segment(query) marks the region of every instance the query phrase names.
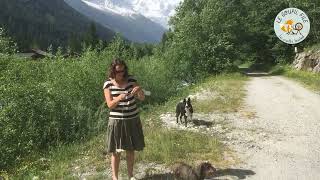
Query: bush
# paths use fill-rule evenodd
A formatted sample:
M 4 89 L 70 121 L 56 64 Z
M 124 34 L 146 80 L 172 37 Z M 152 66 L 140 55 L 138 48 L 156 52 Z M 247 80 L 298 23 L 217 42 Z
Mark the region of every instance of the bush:
M 107 113 L 103 101 L 103 96 L 101 87 L 104 80 L 105 62 L 96 52 L 92 51 L 84 54 L 82 58 L 78 59 L 48 60 L 38 62 L 36 61 L 27 61 L 8 56 L 1 57 L 0 62 L 1 66 L 4 67 L 1 71 L 0 100 L 1 104 L 0 123 L 4 130 L 0 132 L 1 137 L 0 158 L 1 159 L 0 166 L 1 169 L 13 164 L 18 163 L 20 155 L 22 157 L 33 151 L 46 150 L 49 146 L 61 143 L 67 143 L 86 138 L 102 130 L 106 122 Z
M 14 56 L 6 55 L 0 57 L 1 73 L 0 78 L 1 82 L 0 89 L 0 124 L 3 130 L 0 133 L 1 138 L 0 141 L 0 168 L 5 169 L 18 164 L 24 157 L 33 152 L 40 152 L 58 144 L 65 143 L 70 143 L 91 137 L 104 130 L 107 123 L 108 110 L 104 102 L 102 86 L 106 78 L 106 70 L 114 56 L 112 51 L 106 49 L 99 53 L 94 50 L 86 50 L 80 58 L 68 58 L 58 57 L 36 61 L 21 59 Z M 140 60 L 127 60 L 130 73 L 135 76 L 142 87 L 152 92 L 152 96 L 146 99 L 146 104 L 163 102 L 170 96 L 175 93 L 175 88 L 176 80 L 174 79 L 171 71 L 164 61 L 158 58 L 150 58 L 146 57 Z
M 132 60 L 128 61 L 128 65 L 131 69 L 131 71 L 138 80 L 140 85 L 145 89 L 151 91 L 152 95 L 146 99 L 146 103 L 160 103 L 165 101 L 171 96 L 176 93 L 177 80 L 175 79 L 170 67 L 166 63 L 166 62 L 159 58 L 153 57 L 147 57 L 140 60 L 141 61 L 136 61 Z
M 16 52 L 17 47 L 15 43 L 12 41 L 10 37 L 7 37 L 5 31 L 0 26 L 0 54 L 9 54 L 7 53 L 11 54 L 15 52 Z

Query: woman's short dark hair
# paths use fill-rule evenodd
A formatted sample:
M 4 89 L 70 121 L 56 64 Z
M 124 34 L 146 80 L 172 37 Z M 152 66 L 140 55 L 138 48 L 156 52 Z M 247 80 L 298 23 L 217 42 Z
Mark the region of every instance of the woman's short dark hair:
M 128 78 L 128 68 L 125 62 L 122 60 L 118 58 L 117 58 L 113 59 L 113 60 L 109 68 L 109 72 L 108 76 L 109 78 L 113 78 L 114 79 L 116 75 L 116 66 L 123 66 L 124 68 L 124 78 Z

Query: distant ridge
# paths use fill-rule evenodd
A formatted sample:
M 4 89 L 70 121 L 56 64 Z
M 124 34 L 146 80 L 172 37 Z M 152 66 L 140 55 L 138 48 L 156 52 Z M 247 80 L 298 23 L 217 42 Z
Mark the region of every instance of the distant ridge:
M 91 2 L 92 1 L 72 0 L 65 0 L 68 4 L 79 12 L 85 15 L 96 22 L 112 30 L 121 34 L 129 40 L 136 42 L 142 42 L 153 43 L 160 42 L 163 34 L 166 30 L 163 26 L 153 21 L 138 13 L 131 12 L 127 12 L 127 14 L 116 13 L 115 11 Z
M 37 48 L 46 49 L 51 43 L 54 47 L 61 46 L 66 46 L 71 37 L 78 38 L 87 32 L 92 21 L 79 13 L 69 6 L 62 0 L 0 0 L 0 26 L 5 28 L 10 36 L 18 43 L 20 50 L 24 50 L 36 47 Z M 99 37 L 100 38 L 108 41 L 112 39 L 115 33 L 111 30 L 96 23 L 96 31 Z

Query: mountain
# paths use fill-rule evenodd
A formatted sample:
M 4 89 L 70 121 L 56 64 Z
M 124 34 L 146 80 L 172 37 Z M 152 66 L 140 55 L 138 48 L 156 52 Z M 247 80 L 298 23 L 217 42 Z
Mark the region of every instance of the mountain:
M 113 31 L 105 27 L 98 24 L 95 24 L 90 20 L 72 8 L 62 0 L 0 0 L 0 27 L 4 27 L 7 31 L 9 36 L 10 36 L 15 40 L 22 51 L 32 48 L 36 48 L 47 49 L 51 43 L 54 47 L 65 46 L 72 42 L 76 42 L 78 46 L 80 46 L 81 40 L 85 38 L 90 30 L 95 31 L 96 35 L 100 38 L 108 41 L 112 39 L 114 35 Z
M 97 5 L 110 11 L 112 11 L 119 14 L 125 15 L 129 14 L 138 13 L 148 18 L 157 23 L 161 24 L 164 28 L 168 29 L 168 23 L 169 17 L 175 14 L 175 9 L 179 4 L 183 0 L 84 0 L 84 2 L 88 2 L 92 4 Z
M 169 18 L 175 14 L 175 9 L 179 4 L 183 0 L 135 0 L 135 1 L 132 5 L 132 9 L 133 9 L 146 17 L 160 24 L 167 29 L 168 29 L 168 24 Z
M 140 0 L 142 1 L 134 0 L 65 0 L 69 5 L 83 14 L 95 21 L 121 34 L 131 41 L 140 42 L 159 42 L 161 39 L 163 34 L 166 30 L 167 16 L 163 15 L 159 16 L 160 12 L 159 12 L 153 9 L 155 8 L 162 11 L 161 12 L 167 15 L 172 14 L 171 10 L 174 9 L 174 5 L 169 3 L 157 3 L 150 0 Z M 150 19 L 147 17 L 149 12 Z M 162 20 L 157 21 L 157 18 Z

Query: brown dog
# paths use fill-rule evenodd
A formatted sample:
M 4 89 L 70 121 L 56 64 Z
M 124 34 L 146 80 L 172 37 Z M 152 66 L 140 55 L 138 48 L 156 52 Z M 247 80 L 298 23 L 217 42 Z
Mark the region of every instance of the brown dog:
M 182 162 L 178 163 L 177 163 L 172 166 L 172 169 L 174 177 L 177 180 L 203 180 L 206 178 L 210 178 L 214 176 L 216 172 L 216 169 L 208 162 L 203 162 L 198 165 L 194 168 L 187 164 Z

